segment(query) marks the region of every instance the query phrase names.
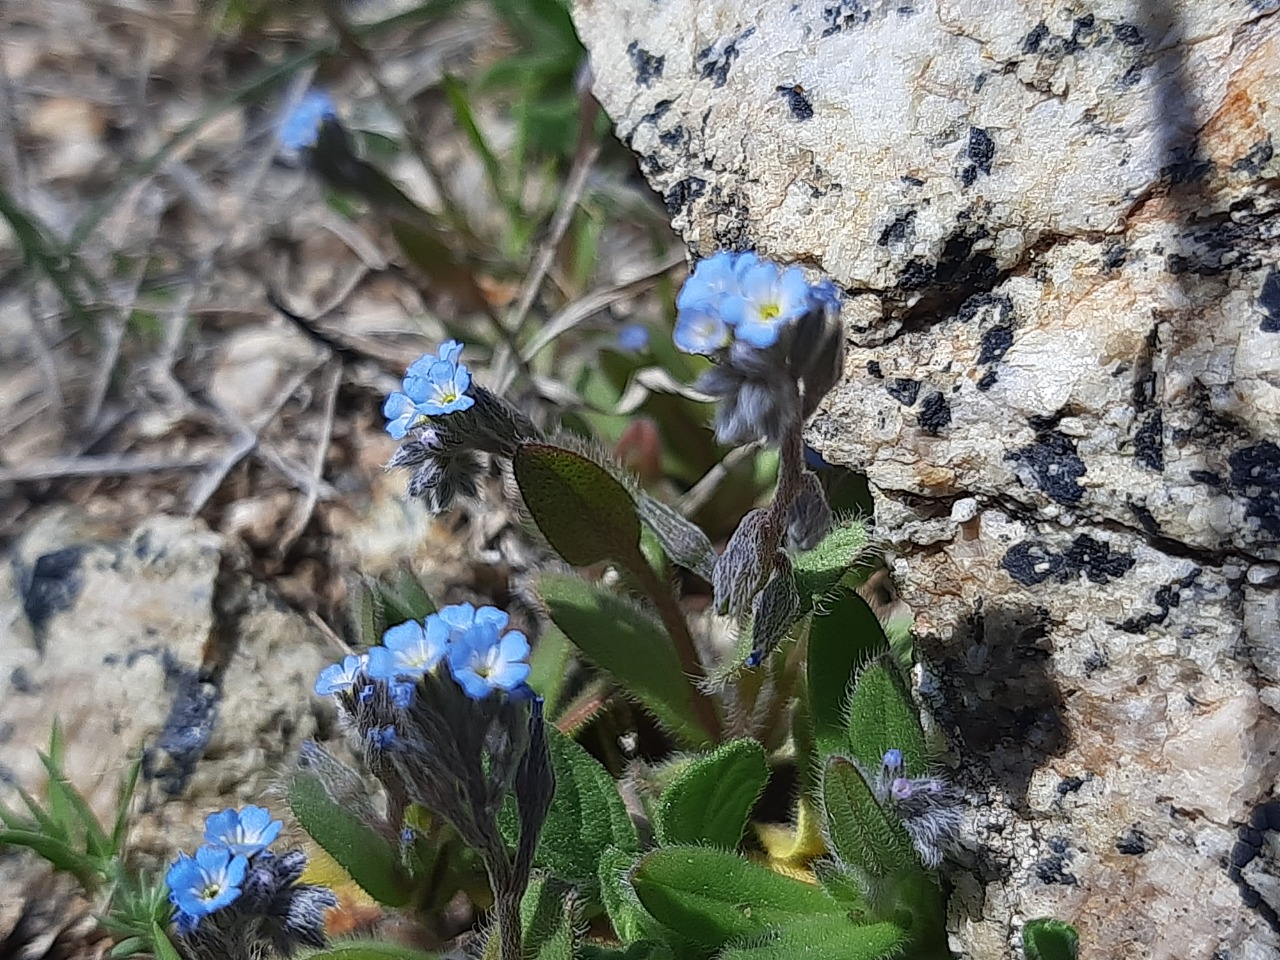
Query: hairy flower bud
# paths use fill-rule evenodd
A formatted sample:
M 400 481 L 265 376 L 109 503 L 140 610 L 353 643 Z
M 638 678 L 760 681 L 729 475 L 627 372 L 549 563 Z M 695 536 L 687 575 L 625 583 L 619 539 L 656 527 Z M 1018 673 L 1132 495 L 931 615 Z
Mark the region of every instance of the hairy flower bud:
M 791 561 L 785 552 L 779 551 L 775 557 L 774 572 L 764 587 L 756 596 L 753 604 L 752 649 L 745 664 L 750 667 L 758 666 L 783 640 L 799 614 L 801 602 L 794 578 Z
M 800 489 L 787 511 L 786 535 L 789 548 L 798 551 L 807 551 L 817 546 L 831 529 L 832 513 L 819 480 L 814 474 L 805 471 L 799 480 Z
M 766 565 L 767 558 L 762 555 L 764 534 L 768 519 L 767 510 L 757 508 L 744 516 L 722 553 L 716 560 L 712 583 L 716 611 L 722 615 L 739 616 L 746 612 L 755 596 L 763 585 L 772 569 L 772 564 Z

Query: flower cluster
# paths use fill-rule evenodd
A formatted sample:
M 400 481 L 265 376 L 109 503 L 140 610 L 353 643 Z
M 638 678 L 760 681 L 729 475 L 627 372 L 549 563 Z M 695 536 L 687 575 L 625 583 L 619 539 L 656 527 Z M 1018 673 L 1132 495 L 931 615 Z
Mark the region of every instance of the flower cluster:
M 481 469 L 480 453 L 510 457 L 521 439 L 532 438 L 537 434 L 529 418 L 473 381 L 469 369 L 460 359 L 464 345 L 450 339 L 435 352 L 423 355 L 410 366 L 399 391 L 392 393 L 384 403 L 383 413 L 387 420 L 387 432 L 400 443 L 387 467 L 411 469 L 408 487 L 409 496 L 424 500 L 434 513 L 445 510 L 459 497 L 474 497 L 477 491 Z
M 515 874 L 496 818 L 505 798 L 513 793 L 522 822 L 521 845 L 534 844 L 555 786 L 542 725 L 541 702 L 528 687 L 530 645 L 522 632 L 509 628 L 509 615 L 498 608 L 463 603 L 445 607 L 421 621 L 408 621 L 385 630 L 381 644 L 323 669 L 316 682 L 316 693 L 334 696 L 343 723 L 352 733 L 368 768 L 387 790 L 390 828 L 397 836 L 406 827 L 404 815 L 410 803 L 417 804 L 448 822 L 470 847 L 484 856 L 486 864 L 506 864 L 497 872 L 504 878 L 527 876 L 528 862 Z
M 760 439 L 773 443 L 812 414 L 838 377 L 843 361 L 843 340 L 837 323 L 840 303 L 836 289 L 830 280 L 811 285 L 798 265 L 784 268 L 753 253 L 720 252 L 699 262 L 677 296 L 678 313 L 672 339 L 682 351 L 714 357 L 719 365 L 703 378 L 698 387 L 721 401 L 716 420 L 717 438 L 726 443 L 742 443 Z
M 325 122 L 337 119 L 337 108 L 331 96 L 322 90 L 314 89 L 307 91 L 298 102 L 282 113 L 277 124 L 277 137 L 284 150 L 295 152 L 313 148 L 317 145 L 321 129 Z
M 324 947 L 324 911 L 337 905 L 336 897 L 325 887 L 299 883 L 307 858 L 300 850 L 277 855 L 268 849 L 280 834 L 283 824 L 263 808 L 251 805 L 239 810 L 227 809 L 206 818 L 205 842 L 193 855 L 181 854 L 166 874 L 170 902 L 175 906 L 174 924 L 186 953 L 198 959 L 257 957 L 269 951 L 288 957 L 302 946 Z
M 891 749 L 885 752 L 874 786 L 877 798 L 900 818 L 924 864 L 932 869 L 940 864 L 946 849 L 959 832 L 963 817 L 963 797 L 942 779 L 934 777 L 909 778 L 905 774 L 904 759 L 900 750 Z

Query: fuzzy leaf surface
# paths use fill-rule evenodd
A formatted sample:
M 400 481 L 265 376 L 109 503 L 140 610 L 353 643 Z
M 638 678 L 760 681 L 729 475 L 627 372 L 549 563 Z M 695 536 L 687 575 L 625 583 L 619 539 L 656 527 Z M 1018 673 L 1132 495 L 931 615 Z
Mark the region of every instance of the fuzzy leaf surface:
M 637 508 L 643 521 L 655 535 L 672 562 L 693 572 L 710 584 L 713 577 L 716 553 L 710 540 L 702 529 L 683 517 L 677 510 L 641 492 L 637 499 Z
M 833 529 L 813 550 L 798 554 L 794 559 L 794 573 L 803 608 L 806 612 L 832 594 L 845 576 L 861 561 L 866 562 L 869 556 L 869 537 L 865 524 L 859 521 L 851 521 Z
M 554 622 L 586 658 L 610 675 L 627 693 L 654 714 L 685 745 L 699 746 L 707 744 L 707 735 L 698 722 L 692 708 L 694 690 L 684 672 L 678 655 L 668 633 L 655 621 L 602 585 L 591 584 L 573 575 L 545 573 L 535 579 L 533 588 Z
M 336 944 L 327 949 L 307 955 L 307 960 L 438 960 L 438 954 L 419 951 L 396 944 L 362 940 L 358 942 L 342 943 Z
M 928 767 L 928 749 L 918 709 L 908 690 L 899 670 L 891 655 L 882 655 L 868 664 L 858 675 L 849 703 L 846 729 L 847 749 L 868 771 L 879 769 L 886 750 L 897 749 L 901 751 L 907 774 L 913 777 L 926 775 Z
M 546 725 L 548 744 L 556 781 L 556 791 L 539 839 L 534 862 L 557 878 L 584 889 L 594 899 L 601 860 L 609 846 L 633 854 L 639 850 L 638 838 L 613 780 L 605 769 L 578 744 L 551 725 Z
M 400 907 L 409 901 L 410 884 L 400 867 L 398 853 L 386 838 L 350 811 L 332 799 L 318 776 L 306 770 L 299 770 L 289 783 L 287 798 L 291 810 L 301 826 L 350 876 L 363 890 L 380 903 Z
M 1078 935 L 1073 926 L 1062 921 L 1046 918 L 1028 921 L 1023 930 L 1023 943 L 1027 960 L 1076 960 L 1078 953 Z
M 822 889 L 779 874 L 728 851 L 692 846 L 671 846 L 651 851 L 639 859 L 630 880 L 642 905 L 654 918 L 690 943 L 715 951 L 734 940 L 759 936 L 784 923 L 843 913 L 845 908 L 827 895 Z
M 576 921 L 571 904 L 566 898 L 564 887 L 557 889 L 545 874 L 535 873 L 521 900 L 520 909 L 521 934 L 524 956 L 530 960 L 573 960 Z M 500 960 L 500 930 L 495 926 L 489 933 L 482 955 L 482 960 Z
M 871 788 L 853 762 L 843 757 L 831 757 L 826 761 L 821 789 L 821 800 L 825 834 L 830 848 L 843 863 L 857 866 L 873 877 L 882 878 L 902 869 L 916 866 L 916 856 L 909 836 L 901 824 L 886 813 L 877 801 Z
M 877 960 L 897 955 L 907 939 L 907 933 L 896 924 L 885 922 L 856 926 L 844 917 L 815 917 L 782 926 L 756 942 L 731 947 L 718 955 L 718 960 L 793 960 L 800 957 L 806 960 Z
M 610 847 L 602 855 L 599 866 L 599 878 L 602 902 L 614 931 L 623 944 L 632 944 L 648 939 L 660 939 L 654 934 L 661 928 L 644 910 L 629 882 L 629 874 L 636 861 L 636 854 Z
M 586 566 L 606 560 L 631 561 L 639 555 L 640 522 L 632 495 L 603 467 L 577 452 L 548 444 L 525 443 L 520 445 L 512 461 L 515 478 L 525 504 L 538 527 L 549 543 L 566 562 L 574 566 Z
M 751 811 L 767 784 L 769 771 L 763 747 L 755 740 L 741 739 L 723 745 L 710 754 L 698 758 L 688 765 L 662 793 L 657 808 L 656 831 L 660 844 L 703 844 L 730 850 L 736 849 L 746 828 Z
M 839 592 L 833 603 L 814 615 L 809 629 L 807 671 L 808 702 L 816 748 L 822 757 L 848 751 L 846 720 L 848 700 L 859 667 L 873 657 L 888 650 L 888 642 L 873 611 L 857 593 L 846 589 Z

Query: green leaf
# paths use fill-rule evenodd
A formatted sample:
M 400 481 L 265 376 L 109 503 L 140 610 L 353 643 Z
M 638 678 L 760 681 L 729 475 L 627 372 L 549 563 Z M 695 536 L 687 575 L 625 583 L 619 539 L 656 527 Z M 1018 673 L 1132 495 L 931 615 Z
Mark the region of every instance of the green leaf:
M 888 645 L 874 612 L 856 592 L 846 589 L 839 592 L 835 601 L 814 616 L 809 629 L 807 671 L 808 702 L 817 749 L 822 757 L 847 751 L 847 706 L 857 669 L 871 657 L 888 650 Z
M 328 949 L 308 954 L 306 960 L 439 960 L 438 954 L 419 951 L 395 944 L 370 941 L 361 941 L 348 943 L 338 943 Z
M 135 792 L 142 764 L 142 759 L 140 755 L 131 765 L 129 770 L 123 778 L 119 798 L 117 802 L 117 810 L 111 833 L 111 848 L 113 853 L 117 855 L 122 851 L 128 824 L 131 802 Z
M 802 608 L 806 611 L 820 605 L 824 599 L 830 596 L 855 566 L 864 565 L 869 574 L 870 541 L 865 523 L 852 521 L 832 530 L 816 548 L 796 556 L 793 562 L 797 588 L 801 596 Z
M 731 850 L 736 849 L 746 828 L 751 811 L 767 784 L 769 772 L 764 750 L 756 740 L 742 739 L 724 744 L 713 752 L 690 763 L 663 792 L 659 800 L 655 827 L 661 844 L 705 844 Z
M 438 609 L 417 578 L 409 569 L 400 568 L 393 576 L 377 583 L 377 588 L 383 602 L 384 615 L 387 626 L 411 620 L 423 621 Z M 380 634 L 375 643 L 381 640 Z
M 1065 922 L 1053 919 L 1045 918 L 1028 921 L 1023 929 L 1023 944 L 1027 960 L 1076 960 L 1078 953 L 1078 935 L 1074 927 Z
M 402 906 L 410 900 L 409 882 L 400 867 L 398 853 L 385 837 L 331 797 L 320 778 L 307 769 L 297 769 L 288 785 L 288 803 L 296 819 L 307 832 L 351 877 L 363 890 L 380 903 L 392 906 Z
M 63 811 L 64 822 L 73 829 L 73 835 L 83 835 L 87 853 L 92 857 L 109 857 L 112 853 L 110 839 L 101 826 L 82 795 L 73 787 L 62 772 L 60 758 L 56 760 L 53 754 L 38 753 L 48 775 L 47 789 L 49 794 L 51 808 Z
M 521 921 L 523 936 L 524 955 L 532 960 L 574 960 L 576 917 L 572 902 L 564 897 L 564 890 L 556 891 L 544 874 L 533 878 L 521 902 Z
M 544 699 L 544 716 L 554 717 L 562 697 L 572 661 L 572 645 L 561 629 L 552 624 L 539 635 L 529 658 L 530 674 L 527 680 L 528 686 Z
M 814 862 L 813 871 L 822 887 L 835 899 L 849 906 L 851 911 L 861 911 L 866 909 L 865 895 L 863 889 L 864 876 L 852 868 L 830 859 L 822 859 Z
M 125 958 L 146 951 L 150 950 L 151 946 L 147 938 L 139 936 L 132 936 L 117 942 L 108 953 L 109 958 Z
M 152 941 L 151 948 L 156 960 L 182 960 L 180 955 L 169 939 L 167 934 L 161 925 L 153 922 L 151 932 Z
M 849 752 L 868 770 L 879 769 L 886 750 L 897 749 L 901 751 L 908 776 L 917 777 L 927 774 L 929 762 L 927 746 L 918 708 L 911 697 L 894 660 L 887 654 L 869 663 L 858 676 L 848 706 L 846 735 Z
M 515 477 L 525 504 L 542 534 L 566 562 L 575 566 L 587 566 L 607 560 L 644 563 L 639 554 L 640 523 L 631 494 L 604 468 L 586 457 L 565 448 L 539 443 L 520 444 L 512 461 Z
M 554 798 L 543 827 L 534 862 L 557 878 L 580 887 L 595 900 L 600 861 L 609 846 L 634 854 L 639 847 L 637 835 L 613 780 L 605 769 L 578 744 L 548 723 L 546 730 L 556 784 Z
M 614 931 L 625 945 L 648 940 L 654 941 L 664 939 L 662 926 L 645 911 L 631 885 L 629 877 L 636 860 L 636 853 L 609 847 L 602 855 L 599 868 L 601 900 Z
M 31 850 L 51 864 L 55 869 L 71 873 L 87 887 L 91 888 L 95 886 L 99 878 L 92 861 L 88 858 L 72 849 L 68 844 L 57 838 L 33 831 L 4 829 L 0 831 L 0 846 L 21 846 Z
M 781 926 L 754 943 L 730 947 L 718 955 L 718 960 L 791 960 L 802 957 L 806 960 L 874 960 L 898 955 L 907 940 L 907 932 L 895 924 L 885 922 L 856 926 L 843 917 L 830 916 L 813 918 Z
M 632 872 L 631 883 L 642 905 L 654 918 L 686 940 L 705 948 L 717 949 L 734 940 L 759 936 L 782 924 L 807 918 L 843 914 L 845 908 L 819 888 L 777 873 L 730 852 L 705 847 L 675 846 L 660 848 L 643 855 Z
M 587 659 L 612 676 L 628 695 L 639 701 L 685 745 L 699 746 L 708 744 L 708 734 L 697 721 L 692 705 L 695 692 L 686 675 L 669 635 L 658 623 L 602 585 L 588 583 L 572 574 L 544 573 L 534 581 L 534 589 L 551 618 Z
M 831 757 L 826 761 L 821 788 L 821 799 L 825 838 L 829 847 L 842 862 L 862 869 L 873 878 L 884 878 L 898 871 L 918 865 L 911 840 L 902 824 L 889 816 L 878 803 L 871 788 L 853 762 L 843 757 Z
M 677 955 L 670 946 L 664 943 L 649 941 L 640 941 L 621 947 L 605 946 L 589 942 L 582 944 L 579 953 L 579 960 L 677 960 Z

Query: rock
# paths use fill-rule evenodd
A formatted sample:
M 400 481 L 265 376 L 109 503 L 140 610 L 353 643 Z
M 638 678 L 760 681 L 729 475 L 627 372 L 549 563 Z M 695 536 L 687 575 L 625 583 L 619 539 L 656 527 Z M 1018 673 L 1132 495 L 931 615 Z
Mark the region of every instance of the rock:
M 330 739 L 336 731 L 332 707 L 310 692 L 317 672 L 337 655 L 313 627 L 250 578 L 240 550 L 196 520 L 154 516 L 123 537 L 87 527 L 76 516 L 61 512 L 32 525 L 0 568 L 0 706 L 0 733 L 4 746 L 0 775 L 0 802 L 15 805 L 14 784 L 41 796 L 45 780 L 36 752 L 45 747 L 54 718 L 64 726 L 66 772 L 106 823 L 113 817 L 119 779 L 137 755 L 145 758 L 130 849 L 153 867 L 199 842 L 206 814 L 226 806 L 251 802 L 278 807 L 269 795 L 279 769 L 305 738 Z
M 1280 709 L 1275 562 L 1280 559 L 1280 236 L 1276 229 L 1280 84 L 1280 10 L 1274 2 L 1031 4 L 1024 0 L 754 3 L 577 0 L 574 19 L 592 57 L 596 93 L 695 252 L 747 248 L 815 268 L 846 290 L 847 373 L 814 420 L 807 440 L 827 460 L 868 474 L 898 587 L 916 612 L 924 697 L 950 738 L 955 774 L 975 800 L 967 852 L 953 875 L 950 928 L 957 952 L 975 958 L 1011 955 L 1025 920 L 1052 914 L 1080 927 L 1082 957 L 1280 958 L 1280 928 L 1264 882 L 1245 894 L 1226 868 L 1237 829 L 1277 788 Z

